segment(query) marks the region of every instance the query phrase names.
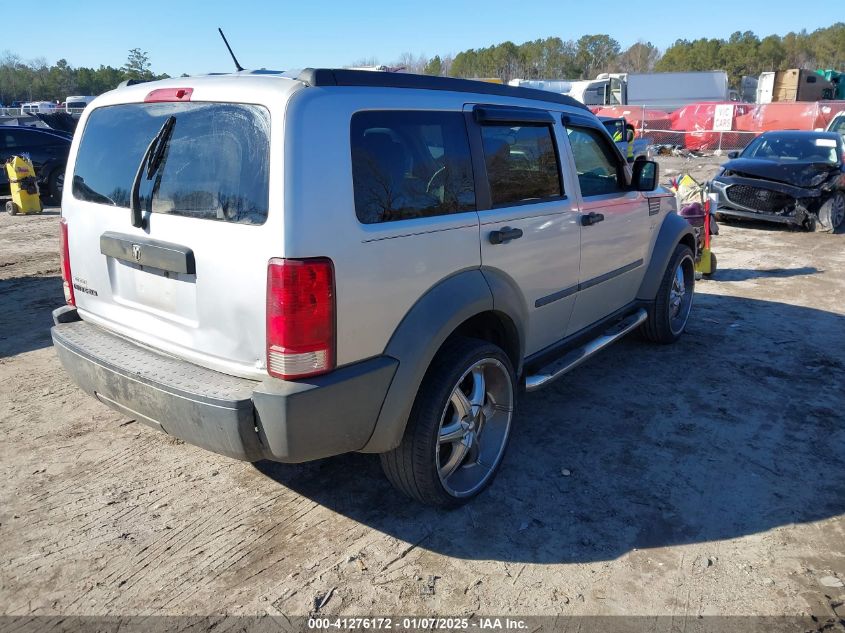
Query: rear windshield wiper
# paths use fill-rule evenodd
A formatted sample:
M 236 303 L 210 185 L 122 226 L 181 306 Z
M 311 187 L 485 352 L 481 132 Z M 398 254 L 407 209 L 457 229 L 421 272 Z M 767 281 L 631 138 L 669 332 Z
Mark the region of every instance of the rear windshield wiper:
M 146 179 L 151 180 L 160 167 L 165 151 L 173 130 L 176 120 L 175 116 L 171 115 L 164 123 L 150 143 L 143 155 L 132 184 L 130 202 L 132 226 L 139 228 L 144 228 L 144 221 L 141 208 L 139 191 L 142 177 L 146 168 Z

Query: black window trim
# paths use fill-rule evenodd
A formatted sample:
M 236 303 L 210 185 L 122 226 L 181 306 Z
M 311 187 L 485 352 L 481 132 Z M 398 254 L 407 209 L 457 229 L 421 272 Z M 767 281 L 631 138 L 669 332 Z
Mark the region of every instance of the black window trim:
M 601 196 L 614 196 L 620 193 L 630 192 L 632 187 L 626 167 L 627 163 L 622 154 L 620 149 L 612 139 L 607 129 L 600 121 L 598 125 L 591 121 L 583 117 L 563 114 L 561 120 L 565 130 L 572 128 L 590 129 L 596 131 L 603 140 L 602 141 L 616 159 L 617 171 L 617 178 L 624 184 L 616 193 L 598 194 L 587 196 L 582 195 L 582 198 L 597 198 Z M 570 145 L 570 152 L 574 164 L 575 158 Z M 576 167 L 576 180 L 577 178 L 577 165 Z M 567 143 L 569 141 L 567 133 Z
M 516 107 L 507 107 L 495 105 L 475 105 L 473 109 L 473 114 L 476 121 L 481 124 L 503 125 L 540 126 L 554 124 L 554 118 L 548 111 L 534 108 Z
M 547 111 L 530 108 L 516 108 L 479 104 L 464 112 L 470 141 L 476 194 L 476 204 L 478 212 L 541 204 L 566 200 L 568 196 L 565 189 L 562 158 L 557 139 L 555 117 Z M 533 199 L 496 205 L 492 204 L 492 194 L 489 184 L 481 130 L 482 126 L 504 126 L 509 125 L 523 125 L 539 127 L 546 127 L 550 132 L 558 166 L 558 178 L 561 195 L 539 199 Z M 530 111 L 548 114 L 548 120 L 541 122 L 538 117 L 528 121 L 515 121 L 511 119 L 498 120 L 482 123 L 476 120 L 476 111 L 484 109 L 491 110 L 495 108 L 513 113 L 517 111 Z

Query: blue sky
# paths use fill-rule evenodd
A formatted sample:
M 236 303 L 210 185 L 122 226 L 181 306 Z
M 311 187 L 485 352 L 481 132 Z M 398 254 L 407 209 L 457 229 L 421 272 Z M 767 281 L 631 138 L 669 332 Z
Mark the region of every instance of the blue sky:
M 0 45 L 27 60 L 43 56 L 50 64 L 63 57 L 73 66 L 123 65 L 129 48 L 138 47 L 148 52 L 155 72 L 195 74 L 231 70 L 231 62 L 215 29 L 222 26 L 242 65 L 248 68 L 294 69 L 309 66 L 343 66 L 371 56 L 387 64 L 406 51 L 430 56 L 486 46 L 509 39 L 517 43 L 550 35 L 572 40 L 589 33 L 608 33 L 625 47 L 642 38 L 664 49 L 677 38 L 724 37 L 737 30 L 752 30 L 760 36 L 823 27 L 845 18 L 841 0 L 802 0 L 801 5 L 783 0 L 715 0 L 571 2 L 567 0 L 523 2 L 498 0 L 475 2 L 428 0 L 413 2 L 377 0 L 366 2 L 292 2 L 145 0 L 140 2 L 87 0 L 51 3 L 40 17 L 33 38 L 5 38 Z

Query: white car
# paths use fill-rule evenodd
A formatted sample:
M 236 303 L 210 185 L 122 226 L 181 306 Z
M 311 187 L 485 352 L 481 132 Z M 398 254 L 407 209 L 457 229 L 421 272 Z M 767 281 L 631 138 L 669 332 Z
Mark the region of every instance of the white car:
M 839 133 L 845 141 L 845 110 L 835 115 L 825 129 L 825 131 Z
M 675 213 L 675 197 L 658 187 L 657 163 L 641 159 L 629 166 L 599 120 L 586 107 L 563 95 L 474 81 L 396 73 L 314 69 L 290 76 L 265 72 L 174 79 L 123 87 L 99 97 L 84 110 L 71 148 L 62 205 L 62 270 L 67 306 L 54 311 L 53 341 L 65 370 L 82 389 L 127 416 L 207 449 L 248 461 L 302 462 L 352 451 L 380 454 L 385 473 L 397 488 L 418 501 L 450 508 L 472 497 L 489 485 L 505 453 L 519 392 L 545 386 L 635 328 L 652 341 L 671 344 L 682 335 L 693 301 L 695 240 L 691 226 Z
M 29 102 L 22 104 L 21 108 L 22 114 L 33 114 L 31 113 L 49 114 L 54 113 L 58 107 L 55 103 L 47 101 L 39 101 L 35 102 Z
M 93 101 L 96 97 L 94 96 L 68 96 L 65 101 L 65 111 L 68 113 L 81 113 L 87 105 Z

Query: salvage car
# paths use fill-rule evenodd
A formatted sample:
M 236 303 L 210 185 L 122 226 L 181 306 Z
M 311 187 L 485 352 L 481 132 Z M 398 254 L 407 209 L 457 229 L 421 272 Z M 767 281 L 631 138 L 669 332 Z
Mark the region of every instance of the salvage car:
M 763 133 L 756 138 L 741 152 L 729 152 L 729 160 L 711 183 L 711 188 L 718 196 L 717 219 L 740 218 L 770 221 L 827 232 L 835 231 L 845 219 L 845 143 L 839 134 L 832 132 L 798 131 L 775 131 Z
M 65 168 L 71 144 L 72 135 L 56 130 L 19 126 L 0 126 L 0 164 L 15 155 L 27 155 L 32 161 L 35 167 L 40 191 L 43 198 L 48 198 L 56 204 L 60 203 L 64 181 Z M 5 169 L 0 169 L 0 196 L 10 196 L 9 184 Z

